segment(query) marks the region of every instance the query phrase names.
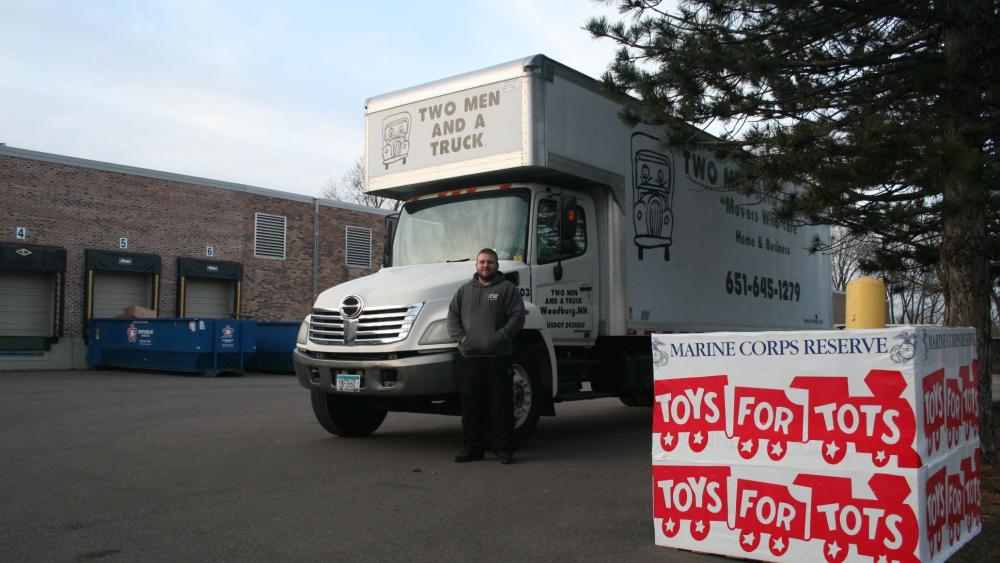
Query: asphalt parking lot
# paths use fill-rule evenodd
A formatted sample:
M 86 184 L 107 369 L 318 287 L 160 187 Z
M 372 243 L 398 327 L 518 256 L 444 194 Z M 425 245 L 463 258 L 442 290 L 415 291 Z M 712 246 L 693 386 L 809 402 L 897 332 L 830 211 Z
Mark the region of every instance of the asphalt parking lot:
M 0 561 L 235 561 L 385 560 L 442 561 L 484 560 L 605 561 L 722 561 L 717 558 L 653 546 L 649 409 L 627 408 L 614 398 L 557 405 L 557 418 L 543 418 L 533 443 L 515 455 L 516 464 L 501 467 L 491 458 L 479 463 L 455 464 L 450 460 L 461 447 L 460 422 L 452 417 L 391 413 L 382 428 L 369 439 L 344 439 L 330 436 L 314 421 L 306 391 L 291 376 L 255 374 L 210 379 L 179 375 L 117 371 L 0 373 Z

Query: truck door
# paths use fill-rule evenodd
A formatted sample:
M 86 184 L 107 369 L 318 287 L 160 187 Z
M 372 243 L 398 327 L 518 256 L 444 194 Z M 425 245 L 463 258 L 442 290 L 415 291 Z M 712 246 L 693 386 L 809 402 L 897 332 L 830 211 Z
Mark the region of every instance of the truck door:
M 577 345 L 592 344 L 597 335 L 599 293 L 598 280 L 598 245 L 593 201 L 584 194 L 567 192 L 563 194 L 549 193 L 536 194 L 534 208 L 534 235 L 532 239 L 532 290 L 531 301 L 541 309 L 555 345 Z

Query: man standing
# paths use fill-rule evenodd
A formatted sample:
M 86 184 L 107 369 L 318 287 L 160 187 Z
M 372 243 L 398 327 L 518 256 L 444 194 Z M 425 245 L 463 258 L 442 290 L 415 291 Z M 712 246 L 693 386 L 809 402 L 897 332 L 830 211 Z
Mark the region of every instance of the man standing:
M 487 446 L 487 418 L 489 425 L 490 449 L 495 451 L 501 464 L 512 463 L 513 403 L 512 344 L 516 334 L 524 324 L 524 305 L 517 288 L 498 271 L 498 255 L 488 247 L 477 254 L 476 271 L 471 282 L 460 287 L 450 304 L 447 328 L 452 339 L 458 342 L 459 356 L 456 367 L 461 402 L 464 448 L 453 460 L 458 463 L 482 460 Z

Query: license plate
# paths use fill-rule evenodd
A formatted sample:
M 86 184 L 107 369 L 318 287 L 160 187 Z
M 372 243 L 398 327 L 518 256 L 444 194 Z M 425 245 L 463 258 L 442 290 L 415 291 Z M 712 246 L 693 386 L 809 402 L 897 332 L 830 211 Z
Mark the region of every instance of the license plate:
M 336 376 L 336 390 L 342 392 L 360 392 L 360 387 L 361 378 L 360 374 L 352 373 L 338 373 Z

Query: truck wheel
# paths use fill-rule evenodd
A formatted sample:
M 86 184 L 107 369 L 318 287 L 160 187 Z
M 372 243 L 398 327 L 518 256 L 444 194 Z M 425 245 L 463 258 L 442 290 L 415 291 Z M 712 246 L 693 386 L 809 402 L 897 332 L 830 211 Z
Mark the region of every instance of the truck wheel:
M 373 407 L 365 398 L 357 397 L 347 397 L 315 391 L 311 391 L 311 400 L 314 413 L 317 419 L 323 428 L 332 434 L 343 437 L 361 437 L 370 435 L 381 425 L 387 415 L 386 411 Z
M 512 366 L 513 375 L 514 417 L 514 431 L 512 437 L 512 441 L 515 447 L 520 447 L 527 443 L 537 426 L 541 411 L 543 390 L 540 383 L 537 367 L 532 360 L 531 354 L 526 350 L 515 351 Z

